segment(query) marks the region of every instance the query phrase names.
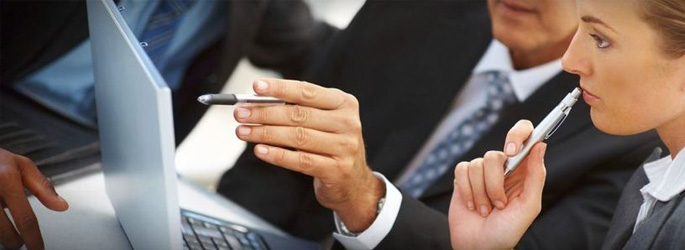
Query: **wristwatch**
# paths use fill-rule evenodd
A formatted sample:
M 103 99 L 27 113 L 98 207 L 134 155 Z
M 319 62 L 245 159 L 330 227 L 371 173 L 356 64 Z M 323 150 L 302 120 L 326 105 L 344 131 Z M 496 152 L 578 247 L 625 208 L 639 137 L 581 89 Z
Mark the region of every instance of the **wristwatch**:
M 342 220 L 339 220 L 339 225 L 340 233 L 343 235 L 351 237 L 355 237 L 361 234 L 362 233 L 355 233 L 348 230 L 350 229 L 347 228 Z M 376 215 L 380 214 L 385 202 L 385 197 L 381 197 L 378 202 L 377 207 Z

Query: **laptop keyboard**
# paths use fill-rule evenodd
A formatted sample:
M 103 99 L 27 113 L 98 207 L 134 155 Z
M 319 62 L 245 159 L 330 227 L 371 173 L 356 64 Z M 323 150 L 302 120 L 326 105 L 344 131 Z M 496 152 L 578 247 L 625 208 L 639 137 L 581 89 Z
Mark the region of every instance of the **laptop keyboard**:
M 183 250 L 269 250 L 261 236 L 242 226 L 226 223 L 222 223 L 215 220 L 204 220 L 198 217 L 192 216 L 182 213 L 182 224 L 183 246 Z

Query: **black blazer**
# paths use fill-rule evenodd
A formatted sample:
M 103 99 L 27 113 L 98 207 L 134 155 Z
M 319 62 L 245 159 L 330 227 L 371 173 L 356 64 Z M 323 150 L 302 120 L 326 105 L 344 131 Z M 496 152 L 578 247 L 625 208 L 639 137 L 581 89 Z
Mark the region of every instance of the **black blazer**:
M 611 225 L 602 249 L 608 250 L 613 249 L 685 249 L 685 203 L 683 199 L 685 198 L 685 192 L 680 194 L 667 202 L 658 202 L 655 206 L 651 215 L 646 218 L 633 234 L 634 225 L 643 200 L 640 189 L 650 182 L 649 181 L 642 166 L 634 174 L 627 185 L 619 201 L 616 212 L 612 220 Z M 657 160 L 660 154 L 660 150 L 656 150 L 646 162 Z
M 187 71 L 181 88 L 174 92 L 174 111 L 177 143 L 188 134 L 207 108 L 203 105 L 198 105 L 195 99 L 199 94 L 217 92 L 221 89 L 241 58 L 246 56 L 257 66 L 275 69 L 287 77 L 299 77 L 312 59 L 329 38 L 336 32 L 330 25 L 314 21 L 306 4 L 302 1 L 274 0 L 255 0 L 253 1 L 226 1 L 222 4 L 225 9 L 227 28 L 224 38 L 197 56 Z M 3 88 L 3 94 L 14 94 L 9 87 L 19 79 L 37 70 L 68 52 L 88 37 L 86 5 L 84 0 L 62 1 L 4 1 L 0 1 L 0 36 L 2 40 L 0 51 L 0 84 Z
M 393 181 L 418 152 L 445 115 L 492 39 L 486 4 L 479 1 L 367 1 L 348 28 L 333 40 L 326 57 L 313 69 L 308 81 L 339 88 L 359 98 L 368 165 Z M 579 101 L 562 127 L 550 138 L 546 155 L 547 179 L 544 191 L 542 211 L 516 248 L 529 249 L 598 249 L 601 245 L 619 196 L 630 176 L 656 145 L 656 137 L 653 133 L 627 137 L 608 136 L 595 129 L 590 120 L 588 105 Z M 252 154 L 253 145 L 249 145 L 232 170 L 224 175 L 218 187 L 218 191 L 278 226 L 298 236 L 313 239 L 324 239 L 335 229 L 331 212 L 318 205 L 314 195 L 311 178 L 262 163 Z M 400 211 L 389 235 L 378 245 L 378 249 L 450 249 L 447 214 L 452 191 L 453 171 L 448 171 L 418 199 L 404 195 Z M 470 160 L 482 156 L 487 150 L 502 149 L 506 133 L 515 122 L 525 118 L 537 123 L 570 91 L 578 85 L 578 77 L 565 73 L 560 73 L 540 88 L 523 103 L 508 108 L 494 127 L 476 143 L 474 147 L 458 161 Z

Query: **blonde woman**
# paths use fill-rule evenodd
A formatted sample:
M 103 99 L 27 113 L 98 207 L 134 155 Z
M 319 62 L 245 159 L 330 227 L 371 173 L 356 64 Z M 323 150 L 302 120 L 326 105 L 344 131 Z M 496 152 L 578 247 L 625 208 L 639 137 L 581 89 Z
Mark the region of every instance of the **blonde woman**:
M 637 170 L 627 185 L 614 215 L 609 232 L 603 245 L 603 249 L 685 249 L 685 129 L 685 0 L 660 0 L 602 1 L 578 0 L 579 29 L 563 59 L 564 70 L 579 75 L 584 101 L 591 106 L 591 117 L 595 126 L 606 133 L 620 135 L 631 135 L 655 129 L 659 135 L 670 155 L 655 161 L 649 161 Z M 455 173 L 455 186 L 449 215 L 452 246 L 456 249 L 512 249 L 540 211 L 541 194 L 545 176 L 544 163 L 545 144 L 541 143 L 533 148 L 526 161 L 505 181 L 501 170 L 507 155 L 493 151 L 478 159 L 458 164 Z M 467 209 L 466 202 L 503 192 L 507 195 L 506 207 L 485 217 Z M 514 125 L 505 142 L 521 145 L 534 128 L 527 120 Z M 469 183 L 485 183 L 484 186 L 474 186 Z M 559 227 L 559 234 L 565 230 Z

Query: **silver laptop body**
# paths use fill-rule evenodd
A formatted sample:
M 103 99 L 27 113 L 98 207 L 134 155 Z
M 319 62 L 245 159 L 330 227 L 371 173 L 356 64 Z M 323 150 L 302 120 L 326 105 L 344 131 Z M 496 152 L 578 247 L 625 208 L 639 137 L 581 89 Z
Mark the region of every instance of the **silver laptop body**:
M 87 4 L 94 68 L 97 109 L 106 191 L 121 225 L 134 249 L 181 249 L 182 244 L 176 173 L 174 165 L 174 133 L 172 111 L 171 92 L 158 72 L 153 64 L 142 49 L 112 0 L 90 0 Z

